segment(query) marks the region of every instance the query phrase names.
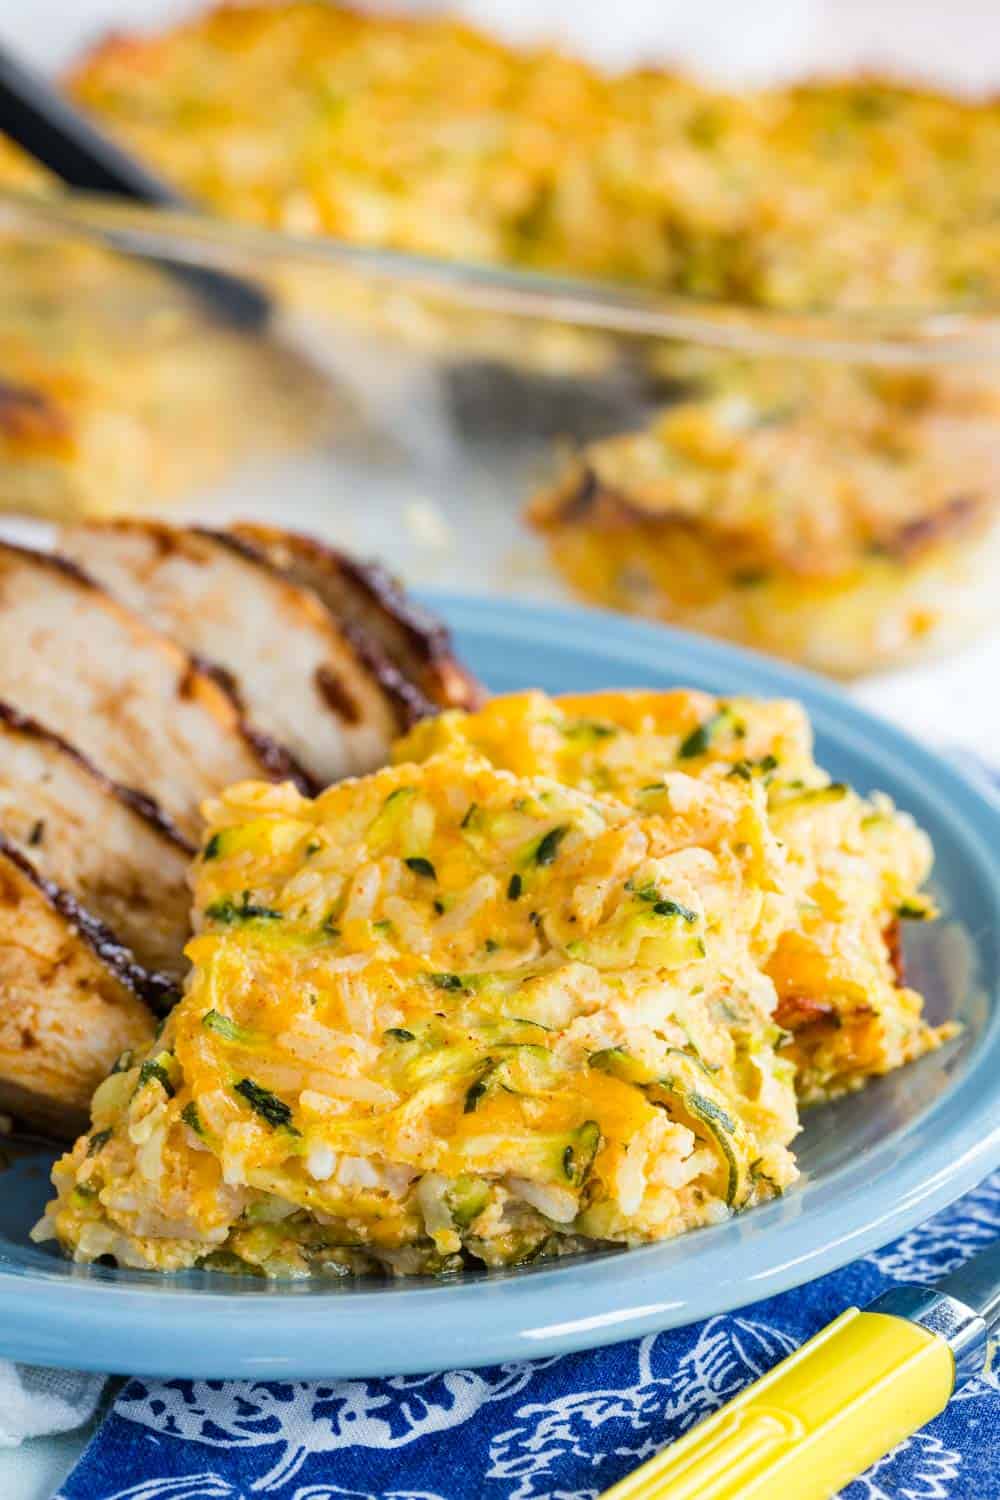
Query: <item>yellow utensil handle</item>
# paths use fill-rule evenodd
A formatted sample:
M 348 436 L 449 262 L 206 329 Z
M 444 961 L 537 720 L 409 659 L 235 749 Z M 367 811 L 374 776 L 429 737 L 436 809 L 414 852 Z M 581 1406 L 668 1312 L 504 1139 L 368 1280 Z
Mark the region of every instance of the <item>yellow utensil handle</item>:
M 605 1492 L 600 1500 L 774 1500 L 827 1500 L 890 1449 L 942 1411 L 953 1393 L 955 1358 L 943 1338 L 902 1317 L 851 1308 L 752 1386 L 665 1450 Z

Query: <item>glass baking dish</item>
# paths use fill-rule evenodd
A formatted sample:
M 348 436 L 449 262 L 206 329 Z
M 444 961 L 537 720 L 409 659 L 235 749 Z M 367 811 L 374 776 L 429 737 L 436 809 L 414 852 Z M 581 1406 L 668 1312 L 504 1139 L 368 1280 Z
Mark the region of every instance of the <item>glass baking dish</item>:
M 312 530 L 356 552 L 376 556 L 411 583 L 544 598 L 574 592 L 594 602 L 731 638 L 845 677 L 950 647 L 996 621 L 1000 538 L 1000 322 L 996 310 L 855 314 L 766 312 L 366 248 L 75 197 L 10 193 L 0 196 L 0 450 L 4 509 L 52 521 L 84 515 L 165 514 L 210 524 L 246 515 Z M 235 327 L 178 273 L 181 266 L 208 267 L 261 288 L 271 310 L 265 328 Z

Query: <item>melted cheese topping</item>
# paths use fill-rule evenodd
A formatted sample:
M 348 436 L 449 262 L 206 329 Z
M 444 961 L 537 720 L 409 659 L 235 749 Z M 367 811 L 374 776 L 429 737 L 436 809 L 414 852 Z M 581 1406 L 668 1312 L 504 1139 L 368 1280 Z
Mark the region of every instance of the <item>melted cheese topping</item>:
M 644 815 L 677 804 L 681 784 L 695 786 L 692 803 L 723 784 L 758 786 L 766 797 L 769 834 L 779 842 L 784 860 L 783 893 L 789 898 L 763 962 L 779 993 L 778 1019 L 791 1033 L 782 1050 L 796 1063 L 800 1096 L 807 1100 L 838 1094 L 919 1055 L 948 1035 L 921 1020 L 922 999 L 902 982 L 895 959 L 899 917 L 933 916 L 933 906 L 919 889 L 929 873 L 933 853 L 927 836 L 881 794 L 867 799 L 832 781 L 813 761 L 810 725 L 799 705 L 677 691 L 664 693 L 606 693 L 550 699 L 537 692 L 494 700 L 476 715 L 451 713 L 417 726 L 395 749 L 401 759 L 443 752 L 462 757 L 472 751 L 524 775 L 542 772 L 568 785 L 628 802 Z
M 50 1216 L 58 1236 L 81 1258 L 110 1252 L 132 1264 L 240 1263 L 278 1274 L 376 1262 L 400 1271 L 451 1267 L 461 1252 L 495 1264 L 560 1252 L 591 1240 L 637 1243 L 709 1222 L 779 1191 L 796 1175 L 787 1144 L 798 1127 L 790 1066 L 775 1056 L 774 987 L 756 962 L 783 924 L 784 857 L 767 827 L 761 787 L 736 779 L 703 789 L 686 777 L 676 806 L 638 818 L 627 805 L 448 754 L 333 787 L 312 803 L 287 787 L 242 784 L 208 807 L 208 834 L 194 873 L 197 926 L 189 987 L 149 1057 L 112 1076 L 94 1099 L 94 1131 L 55 1170 L 60 1197 Z
M 108 1254 L 127 1264 L 171 1269 L 198 1263 L 284 1276 L 381 1267 L 400 1274 L 516 1263 L 600 1243 L 638 1244 L 711 1223 L 782 1191 L 796 1176 L 789 1145 L 798 1127 L 797 1103 L 849 1090 L 941 1042 L 899 974 L 898 920 L 934 914 L 920 888 L 931 863 L 928 839 L 883 797 L 862 798 L 814 764 L 809 725 L 799 705 L 680 691 L 499 698 L 474 715 L 452 712 L 418 726 L 396 746 L 397 765 L 306 800 L 290 786 L 238 784 L 206 807 L 208 831 L 193 872 L 197 932 L 187 993 L 144 1058 L 127 1056 L 94 1097 L 92 1130 L 54 1169 L 57 1195 L 44 1224 L 80 1260 Z

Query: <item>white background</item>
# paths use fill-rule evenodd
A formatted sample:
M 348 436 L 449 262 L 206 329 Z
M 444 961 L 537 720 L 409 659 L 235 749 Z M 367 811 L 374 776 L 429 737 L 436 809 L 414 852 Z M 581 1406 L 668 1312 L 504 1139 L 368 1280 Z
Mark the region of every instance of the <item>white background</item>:
M 724 77 L 752 81 L 774 76 L 863 65 L 924 76 L 974 88 L 1000 89 L 1000 0 L 777 0 L 612 0 L 456 0 L 446 7 L 417 0 L 391 0 L 396 10 L 448 9 L 502 31 L 515 40 L 561 40 L 613 66 L 639 61 L 680 61 Z M 0 0 L 0 23 L 5 38 L 43 65 L 62 66 L 82 44 L 94 40 L 109 29 L 149 26 L 196 8 L 187 0 Z

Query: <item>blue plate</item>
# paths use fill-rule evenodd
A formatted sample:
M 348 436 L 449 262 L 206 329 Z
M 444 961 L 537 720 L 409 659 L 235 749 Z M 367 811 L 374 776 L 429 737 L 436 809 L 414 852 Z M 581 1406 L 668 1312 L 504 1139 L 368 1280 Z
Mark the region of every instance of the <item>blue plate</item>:
M 456 631 L 459 648 L 472 667 L 497 692 L 537 685 L 551 691 L 686 684 L 716 692 L 795 696 L 805 703 L 816 727 L 819 761 L 862 790 L 885 789 L 932 834 L 937 853 L 935 887 L 945 917 L 917 934 L 906 955 L 935 1022 L 957 1016 L 965 1025 L 960 1040 L 854 1096 L 809 1112 L 798 1146 L 804 1179 L 787 1197 L 731 1221 L 662 1245 L 445 1282 L 274 1284 L 199 1272 L 164 1278 L 148 1273 L 74 1266 L 29 1241 L 27 1231 L 47 1199 L 48 1154 L 28 1148 L 0 1180 L 0 1354 L 40 1364 L 195 1377 L 305 1378 L 409 1373 L 539 1356 L 604 1343 L 699 1319 L 777 1293 L 840 1266 L 906 1230 L 962 1193 L 1000 1162 L 1000 806 L 944 761 L 814 679 L 746 652 L 603 613 L 454 598 L 436 601 Z M 929 718 L 930 733 L 947 731 Z

